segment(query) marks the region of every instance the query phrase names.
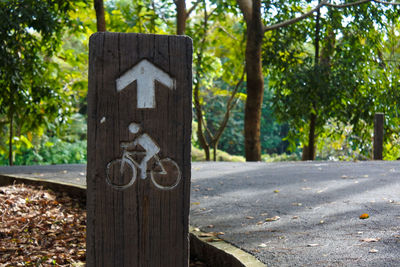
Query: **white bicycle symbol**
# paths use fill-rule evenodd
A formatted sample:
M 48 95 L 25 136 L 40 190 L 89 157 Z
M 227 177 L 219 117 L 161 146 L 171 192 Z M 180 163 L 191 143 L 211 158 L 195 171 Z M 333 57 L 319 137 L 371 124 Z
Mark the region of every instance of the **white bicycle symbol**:
M 133 185 L 138 175 L 138 171 L 142 168 L 135 158 L 147 154 L 144 152 L 132 151 L 128 151 L 128 145 L 124 144 L 120 144 L 123 149 L 122 157 L 111 161 L 107 164 L 106 173 L 106 182 L 115 189 L 119 190 L 123 190 Z M 177 186 L 181 179 L 181 173 L 179 167 L 176 162 L 169 158 L 160 159 L 158 155 L 154 155 L 153 158 L 154 163 L 150 169 L 150 177 L 152 182 L 158 189 L 165 190 L 171 190 Z M 147 175 L 141 178 L 146 179 Z M 127 179 L 130 181 L 126 183 Z

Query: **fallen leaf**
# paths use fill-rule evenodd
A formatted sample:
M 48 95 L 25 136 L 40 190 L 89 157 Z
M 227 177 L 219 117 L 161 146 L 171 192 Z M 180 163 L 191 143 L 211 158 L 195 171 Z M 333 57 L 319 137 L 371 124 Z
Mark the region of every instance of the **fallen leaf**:
M 199 232 L 200 230 L 200 228 L 197 228 L 197 227 L 192 230 Z
M 192 202 L 191 205 L 200 205 L 200 202 Z
M 324 224 L 326 222 L 324 220 L 320 220 L 319 224 Z
M 302 203 L 298 203 L 294 202 L 296 203 L 292 203 L 293 206 L 302 206 Z
M 359 216 L 360 219 L 365 219 L 369 218 L 369 214 L 365 213 Z
M 311 244 L 307 244 L 307 247 L 315 247 L 320 245 L 318 244 L 315 243 Z
M 267 216 L 269 214 L 267 213 L 261 213 L 260 216 Z
M 377 242 L 381 239 L 379 238 L 363 238 L 365 239 L 361 239 L 360 241 L 365 242 Z
M 375 249 L 371 249 L 370 251 L 369 249 L 369 253 L 377 253 L 379 251 Z
M 279 190 L 274 190 L 274 193 L 279 193 Z
M 214 225 L 210 224 L 212 225 L 208 225 L 207 228 L 214 228 Z
M 300 217 L 296 216 L 293 216 L 292 219 L 298 219 Z
M 266 220 L 265 221 L 269 222 L 273 221 L 276 221 L 280 219 L 280 217 L 279 216 L 275 216 L 273 217 L 264 219 Z
M 264 243 L 260 243 L 262 244 L 258 245 L 258 247 L 264 248 L 268 246 Z
M 263 223 L 263 221 L 260 221 L 255 224 L 257 225 L 262 225 Z
M 201 237 L 212 237 L 217 236 L 217 233 L 213 232 L 210 232 L 206 233 L 202 233 L 198 236 Z
M 246 219 L 254 219 L 254 217 L 252 216 L 246 216 Z
M 327 188 L 323 188 L 323 189 L 317 191 L 318 195 L 319 194 L 325 191 L 326 189 L 327 191 Z

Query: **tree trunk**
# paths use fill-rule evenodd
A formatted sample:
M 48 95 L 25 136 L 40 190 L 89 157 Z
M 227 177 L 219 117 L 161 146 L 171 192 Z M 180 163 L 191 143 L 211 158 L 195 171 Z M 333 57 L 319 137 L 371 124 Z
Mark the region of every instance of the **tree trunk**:
M 104 9 L 104 5 L 103 0 L 94 0 L 94 6 L 96 14 L 97 26 L 97 31 L 100 32 L 105 32 L 106 30 L 106 26 Z
M 315 103 L 314 102 L 312 107 L 314 110 L 310 112 L 309 132 L 308 137 L 308 145 L 303 147 L 303 154 L 302 159 L 305 160 L 314 160 L 315 158 L 315 131 L 317 116 L 316 114 L 317 110 Z M 320 48 L 319 44 L 320 40 L 320 11 L 318 8 L 317 13 L 315 19 L 316 20 L 315 31 L 315 55 L 314 62 L 315 70 L 319 67 L 319 53 Z M 316 75 L 318 75 L 318 71 L 315 71 L 315 76 Z
M 218 144 L 218 140 L 214 142 L 213 147 L 213 161 L 217 161 L 217 152 Z
M 314 113 L 311 113 L 310 119 L 310 123 L 308 141 L 309 139 L 308 146 L 308 155 L 307 160 L 314 160 L 315 158 L 315 140 L 316 138 L 315 133 L 315 129 L 317 117 Z
M 185 0 L 174 0 L 175 3 L 177 11 L 177 24 L 176 22 L 177 28 L 177 35 L 183 35 L 185 34 L 186 22 L 187 16 Z
M 263 38 L 263 26 L 261 18 L 261 4 L 260 0 L 253 0 L 253 11 L 251 17 L 248 18 L 247 23 L 247 41 L 245 57 L 246 57 L 247 92 L 247 98 L 245 108 L 245 153 L 246 161 L 261 161 L 260 127 L 261 115 L 261 110 L 263 98 L 264 84 L 261 60 L 261 50 Z
M 193 93 L 194 99 L 195 111 L 198 123 L 197 124 L 197 134 L 199 143 L 205 154 L 205 159 L 206 161 L 210 161 L 210 146 L 206 139 L 205 135 L 204 134 L 203 126 L 204 120 L 203 122 L 202 108 L 200 102 L 200 97 L 199 92 L 200 90 L 198 82 L 196 82 L 194 87 L 194 91 Z M 200 60 L 197 62 L 201 62 L 201 59 L 197 59 Z M 201 58 L 199 54 L 198 57 L 200 57 Z
M 9 117 L 10 122 L 9 135 L 9 165 L 12 166 L 13 166 L 13 149 L 12 145 L 13 137 L 13 116 L 12 112 L 9 112 L 12 114 Z

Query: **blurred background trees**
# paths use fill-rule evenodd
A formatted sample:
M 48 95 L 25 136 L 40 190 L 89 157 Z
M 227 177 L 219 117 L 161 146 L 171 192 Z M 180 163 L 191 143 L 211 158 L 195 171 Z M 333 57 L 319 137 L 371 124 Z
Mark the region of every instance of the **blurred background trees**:
M 0 163 L 5 164 L 85 163 L 86 159 L 86 110 L 88 37 L 96 31 L 109 31 L 163 34 L 185 34 L 192 37 L 194 46 L 193 65 L 193 155 L 194 159 L 223 160 L 256 160 L 308 160 L 312 159 L 337 160 L 371 159 L 372 147 L 373 119 L 375 112 L 383 112 L 385 116 L 385 137 L 384 158 L 390 160 L 400 157 L 399 117 L 400 79 L 399 7 L 368 0 L 354 6 L 354 1 L 308 1 L 256 0 L 246 1 L 224 0 L 102 0 L 60 1 L 6 0 L 0 2 L 0 127 Z

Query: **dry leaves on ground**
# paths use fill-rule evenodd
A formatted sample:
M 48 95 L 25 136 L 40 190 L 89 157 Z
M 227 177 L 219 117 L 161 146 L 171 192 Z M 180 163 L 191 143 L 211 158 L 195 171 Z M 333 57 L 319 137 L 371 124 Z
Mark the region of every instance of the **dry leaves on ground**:
M 72 198 L 65 194 L 46 190 L 42 188 L 24 185 L 13 185 L 0 188 L 0 266 L 81 266 L 85 263 L 86 247 L 86 212 L 85 208 L 80 201 Z M 207 267 L 206 264 L 198 259 L 191 259 L 190 264 L 191 267 Z M 216 234 L 224 234 L 220 232 Z
M 82 208 L 77 200 L 72 199 L 65 194 L 56 193 L 49 190 L 22 185 L 14 185 L 0 188 L 0 264 L 5 264 L 5 266 L 32 266 L 49 265 L 70 266 L 85 260 L 85 247 L 86 211 Z
M 270 222 L 279 220 L 281 218 L 278 216 L 273 216 L 275 217 L 265 219 L 266 222 Z

